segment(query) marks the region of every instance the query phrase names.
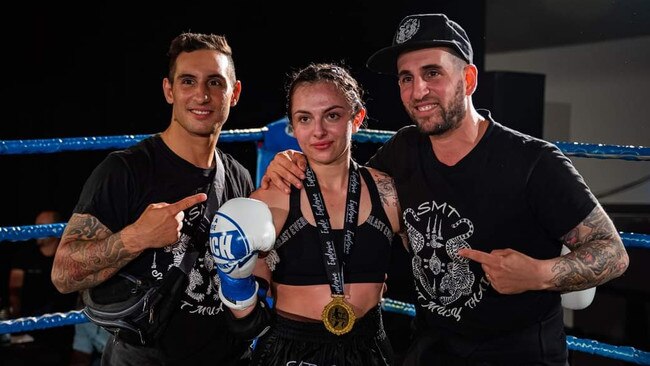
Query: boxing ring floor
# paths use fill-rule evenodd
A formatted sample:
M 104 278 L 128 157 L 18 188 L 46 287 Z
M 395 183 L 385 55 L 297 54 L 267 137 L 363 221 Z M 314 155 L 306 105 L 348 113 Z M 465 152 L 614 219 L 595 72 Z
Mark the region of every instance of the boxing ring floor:
M 127 148 L 150 135 L 121 135 L 114 136 L 21 140 L 0 140 L 0 155 L 41 154 L 49 154 L 70 151 L 111 150 Z M 287 119 L 281 119 L 262 128 L 241 130 L 223 130 L 218 141 L 220 145 L 237 142 L 252 142 L 256 144 L 256 185 L 258 185 L 266 167 L 276 152 L 290 148 L 299 149 L 295 139 L 286 132 Z M 570 351 L 594 355 L 600 357 L 623 361 L 633 364 L 650 365 L 650 352 L 630 346 L 610 344 L 600 340 L 575 337 L 568 328 L 567 344 Z M 574 142 L 554 142 L 569 157 L 605 159 L 620 159 L 645 163 L 650 162 L 650 148 L 644 147 L 580 143 Z M 29 317 L 0 321 L 0 335 L 59 326 L 68 326 L 89 321 L 80 310 L 63 313 L 46 314 L 38 317 Z M 67 223 L 54 223 L 56 224 L 0 227 L 0 245 L 4 245 L 8 242 L 20 242 L 42 237 L 60 237 Z M 393 135 L 393 131 L 370 130 L 365 129 L 352 136 L 355 143 L 383 143 Z M 619 232 L 627 249 L 633 248 L 643 250 L 650 250 L 650 235 L 631 232 Z M 382 305 L 384 311 L 411 317 L 415 315 L 415 306 L 409 303 L 388 298 L 384 298 Z M 647 296 L 650 286 L 646 292 L 646 309 L 650 301 Z M 647 322 L 647 319 L 639 319 L 639 323 Z M 595 301 L 599 298 L 597 293 Z M 577 311 L 590 311 L 586 309 Z

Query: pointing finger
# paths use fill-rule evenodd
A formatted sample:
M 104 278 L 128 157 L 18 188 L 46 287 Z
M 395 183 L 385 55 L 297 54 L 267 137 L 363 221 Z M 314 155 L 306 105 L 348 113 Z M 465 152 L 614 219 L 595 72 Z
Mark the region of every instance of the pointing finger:
M 199 193 L 194 195 L 186 197 L 170 205 L 171 209 L 177 212 L 183 211 L 203 201 L 207 200 L 207 195 L 204 193 Z
M 498 264 L 498 259 L 493 257 L 491 254 L 486 253 L 482 251 L 471 249 L 460 249 L 457 253 L 461 256 L 470 259 L 479 263 L 489 265 L 494 264 Z

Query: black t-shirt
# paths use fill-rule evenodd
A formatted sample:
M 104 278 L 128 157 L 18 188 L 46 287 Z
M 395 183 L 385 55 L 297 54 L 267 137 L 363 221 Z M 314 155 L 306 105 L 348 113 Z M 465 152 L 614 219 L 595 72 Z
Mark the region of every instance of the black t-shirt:
M 453 167 L 437 161 L 428 136 L 420 133 L 414 125 L 401 128 L 370 160 L 369 165 L 390 174 L 395 181 L 407 231 L 418 300 L 416 306 L 419 316 L 423 315 L 429 326 L 450 331 L 471 338 L 483 339 L 497 333 L 519 329 L 540 320 L 560 307 L 560 293 L 552 291 L 530 291 L 515 295 L 500 295 L 488 285 L 480 264 L 458 256 L 456 252 L 461 248 L 471 248 L 487 252 L 494 249 L 511 248 L 537 259 L 547 259 L 559 256 L 562 244 L 559 238 L 577 226 L 598 203 L 569 159 L 553 144 L 512 130 L 492 120 L 487 111 L 482 111 L 489 124 L 486 133 L 474 149 Z
M 185 197 L 202 192 L 207 192 L 213 181 L 216 168 L 204 169 L 195 166 L 176 155 L 167 147 L 159 135 L 154 135 L 125 150 L 113 152 L 95 169 L 85 184 L 74 212 L 93 215 L 114 233 L 136 221 L 149 204 L 162 202 L 173 203 Z M 218 297 L 217 277 L 208 247 L 207 233 L 203 233 L 199 242 L 194 242 L 194 227 L 202 220 L 211 220 L 213 213 L 204 214 L 204 205 L 197 205 L 186 210 L 180 239 L 177 243 L 163 248 L 146 250 L 121 270 L 142 277 L 160 280 L 171 267 L 178 265 L 189 245 L 199 249 L 199 256 L 189 276 L 189 283 L 161 343 L 161 348 L 173 359 L 184 359 L 189 355 L 200 358 L 200 354 L 217 361 L 229 353 L 219 349 L 218 339 L 222 338 L 226 332 L 223 312 L 227 310 Z M 217 149 L 216 153 L 223 163 L 226 185 L 221 189 L 214 187 L 209 190 L 210 195 L 216 194 L 221 204 L 231 198 L 248 196 L 252 191 L 253 185 L 250 173 L 231 156 Z M 209 229 L 209 223 L 200 226 Z

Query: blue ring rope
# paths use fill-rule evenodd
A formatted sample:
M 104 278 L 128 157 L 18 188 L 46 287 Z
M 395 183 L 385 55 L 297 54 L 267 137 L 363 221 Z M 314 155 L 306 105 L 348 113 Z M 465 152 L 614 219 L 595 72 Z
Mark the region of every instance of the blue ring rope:
M 67 151 L 119 149 L 130 146 L 151 135 L 120 135 L 116 136 L 81 137 L 69 138 L 18 140 L 0 140 L 0 155 L 29 154 L 52 153 Z M 617 159 L 639 161 L 650 161 L 650 147 L 623 145 L 613 145 L 570 142 L 555 142 L 559 149 L 568 156 L 596 158 L 603 159 Z M 223 142 L 262 141 L 269 128 L 224 130 L 218 139 Z M 381 130 L 362 129 L 351 137 L 354 141 L 362 143 L 384 143 L 396 132 Z
M 53 224 L 31 225 L 4 227 L 0 227 L 0 242 L 5 241 L 26 241 L 32 239 L 46 237 L 61 237 L 64 229 L 67 224 L 63 223 L 55 223 Z M 625 246 L 629 248 L 630 247 L 643 248 L 650 249 L 650 235 L 637 233 L 623 232 L 619 232 Z
M 567 336 L 567 345 L 568 349 L 602 356 L 609 358 L 627 361 L 642 365 L 650 365 L 650 353 L 636 349 L 633 347 L 611 345 L 593 340 L 583 339 L 572 336 Z M 37 317 L 29 317 L 21 318 L 0 322 L 0 334 L 22 332 L 30 330 L 77 324 L 89 321 L 81 310 L 77 310 L 66 313 L 55 313 Z M 384 311 L 407 315 L 410 316 L 415 316 L 415 309 L 414 305 L 390 299 L 383 299 L 381 306 Z
M 41 139 L 19 140 L 0 140 L 0 155 L 40 154 L 47 153 L 54 153 L 68 151 L 103 150 L 127 148 L 152 135 L 148 134 L 142 134 L 140 135 L 127 135 L 84 137 Z M 231 142 L 258 141 L 263 139 L 267 128 L 259 128 L 255 129 L 242 129 L 226 130 L 222 131 L 219 137 L 220 142 Z
M 0 140 L 0 155 L 7 155 L 53 153 L 67 151 L 120 149 L 130 146 L 151 135 L 123 135 L 121 136 L 110 136 L 22 140 Z M 639 161 L 650 161 L 650 148 L 639 146 L 631 146 L 579 143 L 555 142 L 561 151 L 568 156 L 608 159 L 617 159 Z M 593 340 L 586 340 L 567 335 L 567 344 L 569 349 L 594 354 L 644 365 L 650 365 L 650 353 L 625 346 L 613 346 Z M 40 317 L 22 318 L 0 322 L 0 334 L 82 323 L 89 321 L 81 310 L 64 313 L 47 314 Z M 60 237 L 66 224 L 58 223 L 56 224 L 16 226 L 12 227 L 0 227 L 0 241 L 20 241 L 49 236 Z M 268 128 L 222 131 L 219 139 L 223 142 L 262 141 Z M 365 129 L 352 136 L 354 141 L 364 143 L 384 143 L 396 132 Z M 385 298 L 382 302 L 382 309 L 386 311 L 414 316 L 416 311 L 414 305 Z M 650 248 L 650 235 L 620 232 L 620 234 L 626 247 L 635 247 Z

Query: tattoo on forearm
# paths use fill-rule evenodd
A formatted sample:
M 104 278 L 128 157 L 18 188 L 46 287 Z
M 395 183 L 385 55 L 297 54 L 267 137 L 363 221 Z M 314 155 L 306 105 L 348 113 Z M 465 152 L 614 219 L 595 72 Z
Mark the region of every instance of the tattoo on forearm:
M 565 291 L 575 291 L 595 286 L 606 282 L 621 275 L 627 268 L 629 261 L 625 248 L 613 224 L 601 206 L 597 206 L 579 225 L 561 238 L 562 242 L 573 251 L 562 258 L 552 268 L 554 275 L 553 282 L 558 290 Z
M 62 237 L 66 241 L 61 243 L 66 246 L 65 255 L 58 256 L 59 264 L 55 268 L 59 270 L 51 274 L 67 288 L 74 289 L 92 287 L 102 282 L 111 276 L 136 256 L 128 253 L 125 249 L 120 234 L 114 234 L 93 216 L 76 214 L 72 217 L 65 230 Z

